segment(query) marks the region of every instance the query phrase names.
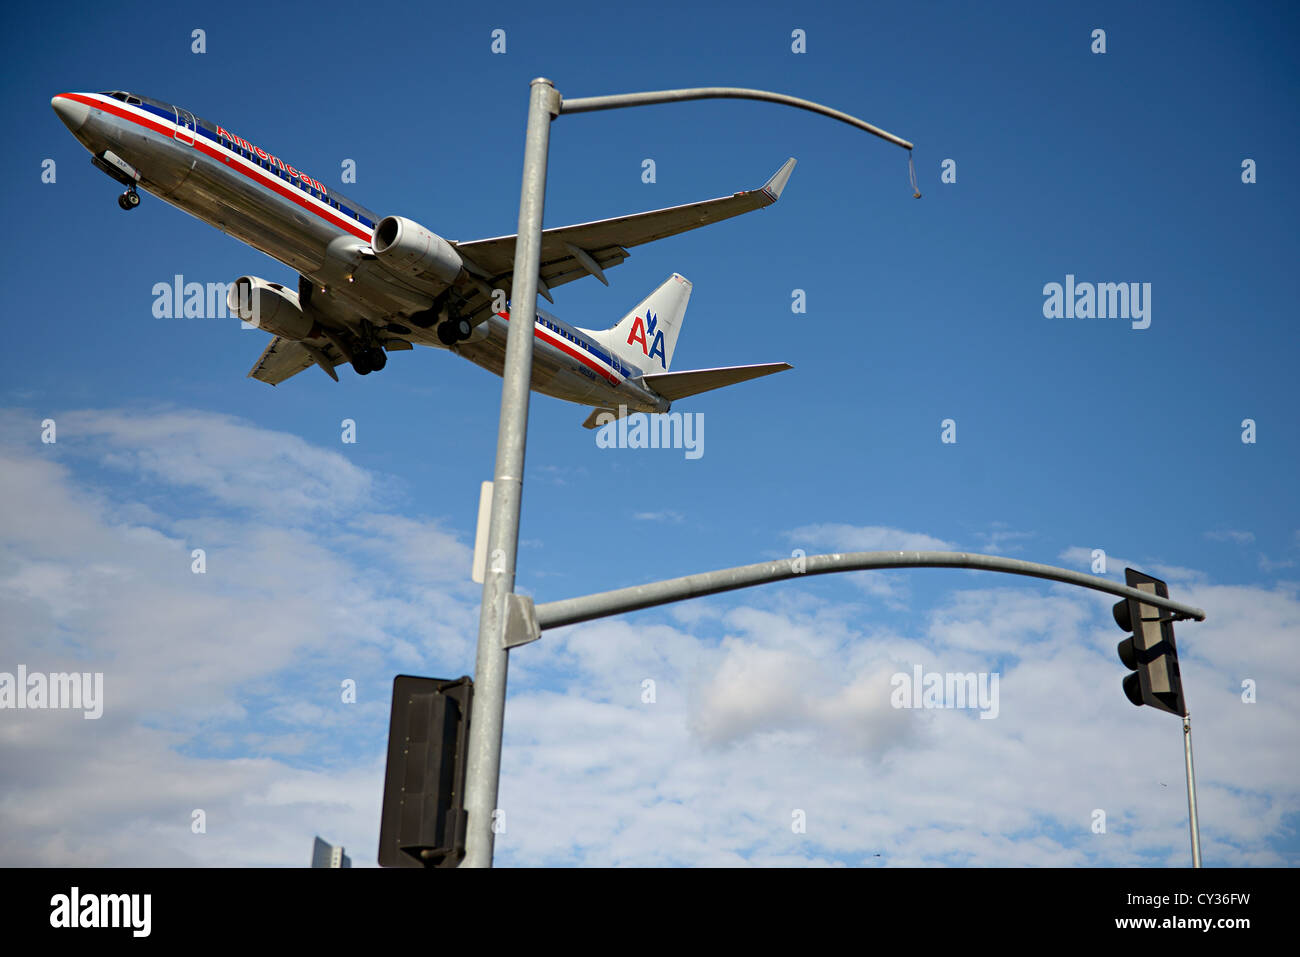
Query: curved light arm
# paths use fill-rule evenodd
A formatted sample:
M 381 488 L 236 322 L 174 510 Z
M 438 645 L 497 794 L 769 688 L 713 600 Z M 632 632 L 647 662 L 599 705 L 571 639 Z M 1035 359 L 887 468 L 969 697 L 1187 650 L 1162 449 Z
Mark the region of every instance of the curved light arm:
M 851 115 L 809 100 L 763 90 L 727 87 L 703 87 L 638 93 L 561 99 L 560 114 L 582 112 L 701 99 L 726 98 L 759 100 L 778 103 L 813 112 L 841 121 L 868 132 L 909 151 L 913 149 L 913 144 L 895 135 Z
M 1105 579 L 1053 566 L 990 555 L 936 551 L 838 553 L 787 559 L 730 568 L 536 605 L 537 623 L 543 630 L 644 608 L 802 576 L 862 570 L 929 567 L 978 569 L 1047 579 L 1109 593 L 1124 598 L 1133 598 L 1174 613 L 1174 620 L 1191 619 L 1199 621 L 1206 619 L 1203 610 Z

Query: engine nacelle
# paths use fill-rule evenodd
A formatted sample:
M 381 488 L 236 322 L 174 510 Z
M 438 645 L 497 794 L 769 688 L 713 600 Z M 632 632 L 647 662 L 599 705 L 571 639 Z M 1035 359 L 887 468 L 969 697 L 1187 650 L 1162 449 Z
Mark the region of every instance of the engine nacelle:
M 242 320 L 270 333 L 291 340 L 299 340 L 311 337 L 315 324 L 301 309 L 297 293 L 277 283 L 272 283 L 257 277 L 245 276 L 232 282 L 227 295 L 227 304 L 230 312 Z
M 464 265 L 459 254 L 446 240 L 417 223 L 404 217 L 387 216 L 377 224 L 372 235 L 371 245 L 381 265 L 393 272 L 402 275 L 436 280 L 446 285 L 453 284 Z

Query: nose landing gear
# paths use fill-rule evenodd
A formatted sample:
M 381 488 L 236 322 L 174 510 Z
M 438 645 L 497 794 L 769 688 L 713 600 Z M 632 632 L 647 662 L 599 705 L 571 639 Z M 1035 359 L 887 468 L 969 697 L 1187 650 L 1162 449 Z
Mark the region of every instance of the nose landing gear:
M 140 173 L 131 165 L 109 150 L 92 156 L 92 164 L 126 187 L 126 191 L 119 196 L 118 203 L 121 209 L 129 211 L 137 207 L 141 201 L 136 187 L 141 178 Z

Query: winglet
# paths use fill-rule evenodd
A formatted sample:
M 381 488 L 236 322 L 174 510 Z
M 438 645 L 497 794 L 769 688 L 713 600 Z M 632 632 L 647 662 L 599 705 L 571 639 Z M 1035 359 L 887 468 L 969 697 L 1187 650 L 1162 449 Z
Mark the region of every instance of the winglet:
M 767 182 L 761 190 L 769 196 L 773 203 L 777 201 L 790 177 L 797 161 L 792 156 L 782 166 Z

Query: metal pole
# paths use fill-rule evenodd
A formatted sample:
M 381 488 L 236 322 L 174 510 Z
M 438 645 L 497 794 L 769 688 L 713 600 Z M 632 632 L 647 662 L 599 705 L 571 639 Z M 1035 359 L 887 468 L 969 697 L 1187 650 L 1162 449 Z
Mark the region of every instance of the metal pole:
M 1189 824 L 1191 835 L 1191 843 L 1193 867 L 1198 868 L 1202 867 L 1200 849 L 1199 826 L 1195 793 L 1195 785 L 1191 734 L 1190 715 L 1183 715 L 1183 723 L 1188 803 L 1189 809 Z
M 852 125 L 909 151 L 913 149 L 912 143 L 849 114 L 809 100 L 764 90 L 728 87 L 702 87 L 565 99 L 561 106 L 561 113 L 575 113 L 609 109 L 717 98 L 749 99 L 777 103 L 817 113 Z
M 491 867 L 505 702 L 508 653 L 505 641 L 508 605 L 514 587 L 531 376 L 550 122 L 558 112 L 560 97 L 547 78 L 532 80 L 526 138 L 517 239 L 516 244 L 497 451 L 476 664 L 464 803 L 468 814 L 465 857 L 461 867 Z
M 1204 610 L 1099 577 L 1039 563 L 982 554 L 935 551 L 870 552 L 840 553 L 784 559 L 708 572 L 536 605 L 536 619 L 543 630 L 669 603 L 792 578 L 862 570 L 933 567 L 973 569 L 1023 575 L 1080 586 L 1126 598 L 1134 598 L 1173 613 L 1176 620 L 1189 618 L 1200 621 L 1206 618 Z
M 540 261 L 550 121 L 562 111 L 562 98 L 547 78 L 532 80 L 508 328 L 497 452 L 476 663 L 474 699 L 470 720 L 464 806 L 467 812 L 466 855 L 460 866 L 491 867 L 492 861 L 508 660 L 507 631 L 516 565 Z M 760 91 L 726 88 L 705 88 L 576 101 L 570 112 L 719 96 L 764 99 L 812 110 L 848 122 L 910 150 L 911 144 L 853 117 L 804 100 Z

